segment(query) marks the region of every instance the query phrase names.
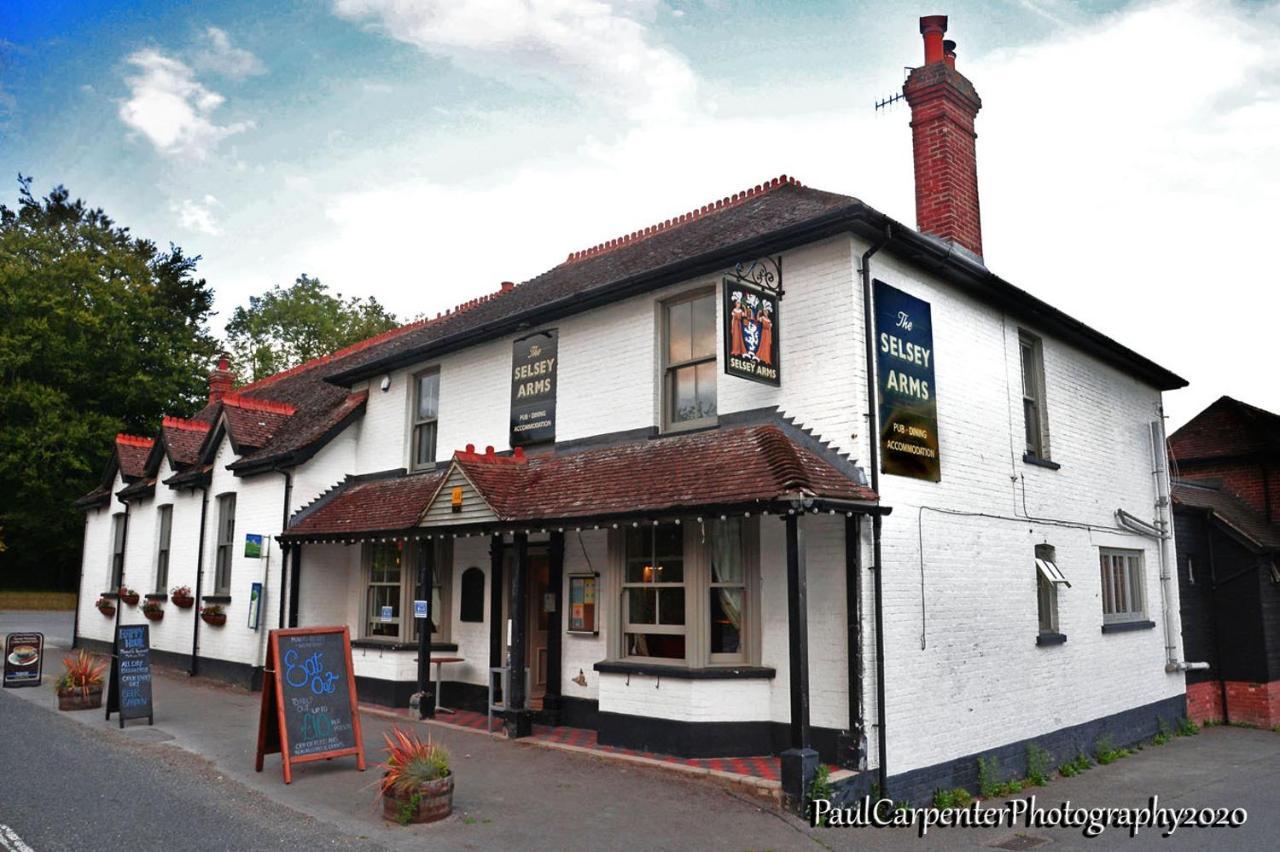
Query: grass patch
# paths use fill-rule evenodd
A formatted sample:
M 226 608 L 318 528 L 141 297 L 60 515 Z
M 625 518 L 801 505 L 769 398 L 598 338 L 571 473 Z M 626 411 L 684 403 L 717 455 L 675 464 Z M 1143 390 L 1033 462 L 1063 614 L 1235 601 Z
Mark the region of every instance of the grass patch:
M 1092 767 L 1093 762 L 1082 750 L 1077 756 L 1059 767 L 1059 774 L 1065 777 L 1072 777 L 1078 775 Z
M 979 791 L 982 797 L 989 798 L 998 795 L 1002 786 L 999 779 L 1000 771 L 999 760 L 994 756 L 990 758 L 977 757 L 978 771 L 978 781 Z
M 70 611 L 75 609 L 76 599 L 75 593 L 69 592 L 14 591 L 0 591 L 0 610 L 55 610 Z
M 1129 750 L 1125 748 L 1115 748 L 1109 735 L 1105 734 L 1095 742 L 1095 756 L 1099 765 L 1108 765 L 1130 754 Z
M 950 790 L 940 790 L 935 791 L 933 803 L 937 809 L 962 809 L 972 804 L 973 796 L 961 786 Z
M 1052 769 L 1052 755 L 1046 750 L 1034 742 L 1027 745 L 1027 780 L 1031 785 L 1043 787 L 1047 785 Z
M 1201 727 L 1186 717 L 1182 717 L 1177 722 L 1176 735 L 1182 737 L 1195 735 L 1199 733 Z M 1209 726 L 1213 726 L 1209 723 L 1205 724 Z
M 1163 745 L 1167 743 L 1172 739 L 1173 733 L 1167 722 L 1161 717 L 1157 717 L 1158 731 L 1151 742 L 1155 745 Z

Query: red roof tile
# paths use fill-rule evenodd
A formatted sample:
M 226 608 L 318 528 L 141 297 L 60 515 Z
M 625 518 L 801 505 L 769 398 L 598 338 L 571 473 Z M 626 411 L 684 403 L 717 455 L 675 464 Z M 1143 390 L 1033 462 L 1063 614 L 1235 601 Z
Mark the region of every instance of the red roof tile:
M 363 481 L 352 480 L 328 495 L 322 495 L 312 507 L 304 508 L 288 531 L 290 537 L 339 537 L 347 535 L 402 531 L 414 526 L 442 481 L 445 472 L 435 471 L 393 478 Z
M 115 452 L 120 474 L 127 480 L 135 479 L 144 475 L 147 458 L 154 443 L 153 439 L 120 433 L 115 438 Z

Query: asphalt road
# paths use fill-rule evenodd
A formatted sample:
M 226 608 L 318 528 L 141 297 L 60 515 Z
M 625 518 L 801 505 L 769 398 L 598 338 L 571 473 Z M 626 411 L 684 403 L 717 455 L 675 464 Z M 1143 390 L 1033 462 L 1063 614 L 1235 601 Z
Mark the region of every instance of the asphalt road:
M 24 845 L 35 851 L 98 849 L 161 850 L 185 849 L 200 850 L 302 848 L 366 849 L 380 848 L 368 839 L 336 832 L 334 828 L 279 804 L 225 776 L 200 757 L 165 744 L 152 742 L 148 727 L 130 727 L 128 737 L 109 737 L 4 691 L 0 697 L 0 850 L 25 852 Z

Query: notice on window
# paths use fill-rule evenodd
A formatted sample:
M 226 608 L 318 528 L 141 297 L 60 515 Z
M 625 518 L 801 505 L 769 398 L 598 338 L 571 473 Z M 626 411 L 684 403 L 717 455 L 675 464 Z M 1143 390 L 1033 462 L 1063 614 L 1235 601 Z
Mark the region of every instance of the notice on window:
M 878 280 L 874 287 L 881 465 L 882 473 L 940 482 L 941 474 L 937 414 L 937 395 L 930 304 Z
M 513 355 L 510 430 L 510 446 L 515 447 L 555 441 L 556 380 L 558 365 L 558 329 L 547 329 L 514 340 Z

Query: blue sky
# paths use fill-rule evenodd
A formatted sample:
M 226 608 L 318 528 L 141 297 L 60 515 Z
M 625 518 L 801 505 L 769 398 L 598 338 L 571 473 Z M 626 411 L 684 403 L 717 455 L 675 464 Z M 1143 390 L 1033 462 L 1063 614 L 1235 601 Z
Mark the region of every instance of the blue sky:
M 1026 0 L 949 4 L 775 3 L 722 0 L 319 0 L 185 4 L 8 0 L 0 7 L 0 175 L 32 174 L 41 192 L 58 182 L 146 236 L 204 255 L 201 270 L 217 290 L 218 327 L 236 304 L 305 270 L 347 294 L 375 295 L 403 317 L 433 312 L 556 265 L 567 254 L 785 172 L 821 188 L 852 194 L 908 223 L 915 221 L 906 105 L 875 113 L 872 102 L 900 89 L 904 67 L 920 62 L 919 14 L 947 13 L 963 70 L 983 97 L 978 149 L 987 260 L 992 269 L 1192 379 L 1195 386 L 1168 399 L 1175 423 L 1224 392 L 1280 410 L 1280 384 L 1272 376 L 1276 273 L 1265 249 L 1280 192 L 1274 164 L 1280 160 L 1280 3 L 1179 0 L 1127 4 Z

